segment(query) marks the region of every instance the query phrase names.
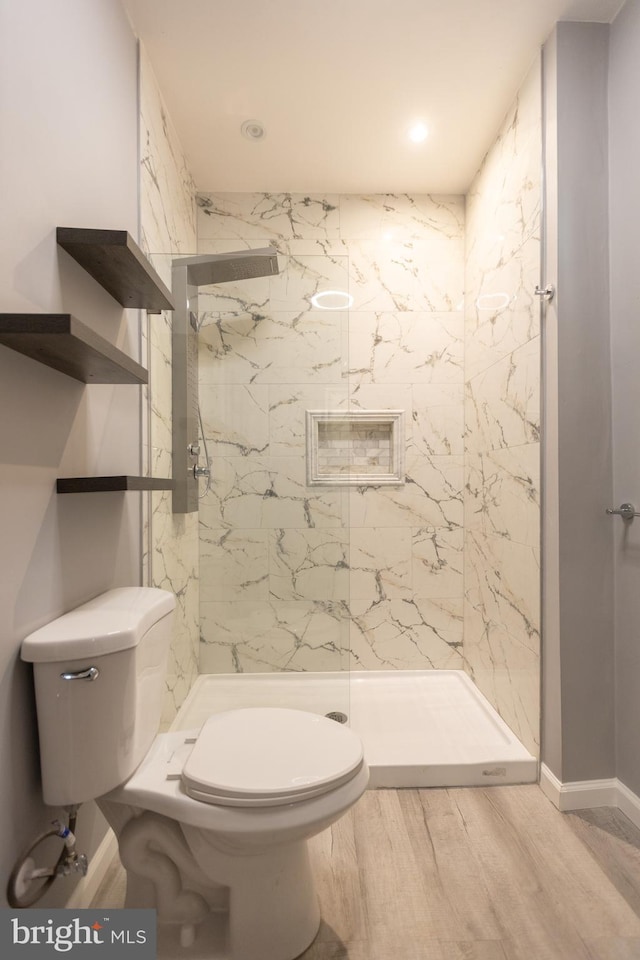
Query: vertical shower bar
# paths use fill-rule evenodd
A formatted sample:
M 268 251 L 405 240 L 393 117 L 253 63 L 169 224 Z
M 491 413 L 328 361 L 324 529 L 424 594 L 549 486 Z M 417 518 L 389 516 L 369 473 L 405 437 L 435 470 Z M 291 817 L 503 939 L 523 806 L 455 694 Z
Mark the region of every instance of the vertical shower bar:
M 199 495 L 198 475 L 208 475 L 208 467 L 199 467 L 198 418 L 198 286 L 208 285 L 275 275 L 279 272 L 277 253 L 273 247 L 181 258 L 172 262 L 172 291 L 176 305 L 173 315 L 172 354 L 172 414 L 173 513 L 197 512 Z
M 190 513 L 198 510 L 198 480 L 193 469 L 197 461 L 198 425 L 198 355 L 197 332 L 198 288 L 191 280 L 187 264 L 178 260 L 174 262 L 172 269 L 172 290 L 175 298 L 176 306 L 173 317 L 172 352 L 172 386 L 173 404 L 172 457 L 174 486 L 173 493 L 173 513 Z

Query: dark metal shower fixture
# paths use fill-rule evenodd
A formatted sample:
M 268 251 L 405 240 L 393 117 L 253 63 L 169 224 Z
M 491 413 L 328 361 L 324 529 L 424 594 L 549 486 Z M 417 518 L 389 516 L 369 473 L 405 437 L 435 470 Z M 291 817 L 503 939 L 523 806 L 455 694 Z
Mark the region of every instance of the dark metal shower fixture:
M 172 340 L 173 454 L 173 513 L 188 513 L 198 511 L 198 477 L 209 477 L 210 464 L 202 465 L 198 462 L 200 451 L 198 427 L 198 291 L 199 287 L 275 275 L 279 273 L 278 257 L 274 246 L 263 248 L 174 259 L 172 265 L 172 291 L 176 305 L 173 316 Z

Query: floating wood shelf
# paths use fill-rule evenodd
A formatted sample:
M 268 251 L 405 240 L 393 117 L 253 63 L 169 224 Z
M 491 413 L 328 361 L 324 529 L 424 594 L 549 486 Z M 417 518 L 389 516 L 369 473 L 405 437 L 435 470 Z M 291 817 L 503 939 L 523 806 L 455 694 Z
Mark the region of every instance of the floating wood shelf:
M 71 493 L 87 493 L 132 491 L 165 490 L 173 490 L 173 480 L 164 478 L 131 476 L 104 476 L 102 477 L 92 477 L 58 478 L 56 485 L 58 494 Z
M 57 227 L 57 243 L 65 250 L 125 308 L 144 308 L 151 312 L 159 312 L 165 309 L 174 310 L 174 302 L 171 293 L 127 231 Z
M 0 317 L 0 343 L 84 383 L 141 384 L 148 382 L 148 373 L 143 367 L 71 315 L 67 314 L 16 314 L 2 313 Z

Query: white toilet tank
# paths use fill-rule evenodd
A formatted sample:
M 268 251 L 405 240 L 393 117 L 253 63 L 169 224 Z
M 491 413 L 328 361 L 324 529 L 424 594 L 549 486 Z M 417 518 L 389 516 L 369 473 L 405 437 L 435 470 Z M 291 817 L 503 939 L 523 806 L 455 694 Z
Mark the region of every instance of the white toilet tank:
M 133 587 L 110 590 L 32 633 L 22 642 L 21 657 L 34 665 L 44 802 L 54 806 L 68 806 L 99 797 L 124 782 L 140 764 L 157 733 L 160 721 L 175 599 L 172 593 L 155 588 Z

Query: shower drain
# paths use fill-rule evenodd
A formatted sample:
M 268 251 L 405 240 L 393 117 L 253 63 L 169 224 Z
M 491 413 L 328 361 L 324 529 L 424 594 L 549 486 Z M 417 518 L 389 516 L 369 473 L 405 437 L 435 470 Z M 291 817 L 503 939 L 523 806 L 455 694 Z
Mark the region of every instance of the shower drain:
M 327 718 L 333 720 L 339 723 L 346 723 L 348 720 L 348 716 L 344 713 L 340 711 L 332 711 L 324 715 Z

